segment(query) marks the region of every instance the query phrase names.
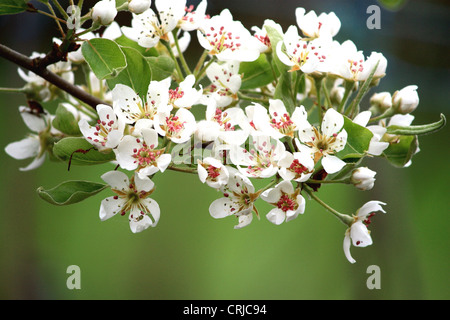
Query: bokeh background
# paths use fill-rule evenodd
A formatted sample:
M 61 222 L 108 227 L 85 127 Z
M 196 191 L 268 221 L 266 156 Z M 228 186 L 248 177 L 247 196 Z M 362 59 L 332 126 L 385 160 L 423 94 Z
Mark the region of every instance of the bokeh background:
M 100 200 L 112 194 L 107 190 L 81 203 L 63 207 L 55 207 L 41 200 L 35 192 L 38 186 L 50 188 L 65 180 L 82 179 L 101 182 L 100 175 L 111 168 L 107 165 L 96 167 L 72 167 L 69 172 L 66 165 L 47 162 L 39 169 L 31 172 L 19 172 L 19 168 L 28 163 L 13 160 L 2 150 L 8 143 L 22 139 L 27 131 L 18 112 L 18 106 L 27 103 L 22 95 L 0 93 L 0 241 L 0 299 L 357 299 L 450 299 L 449 282 L 449 179 L 449 126 L 437 133 L 420 137 L 420 151 L 409 168 L 395 169 L 380 158 L 365 162 L 372 169 L 378 172 L 375 187 L 370 192 L 362 192 L 350 186 L 323 186 L 319 195 L 341 212 L 350 213 L 369 200 L 387 201 L 387 214 L 377 214 L 371 226 L 374 245 L 364 248 L 352 248 L 352 255 L 358 261 L 352 265 L 345 258 L 342 248 L 345 226 L 313 201 L 308 201 L 305 214 L 290 223 L 274 226 L 263 217 L 244 229 L 234 230 L 235 219 L 214 220 L 208 213 L 208 207 L 220 194 L 200 183 L 197 176 L 174 172 L 167 172 L 154 178 L 157 188 L 152 197 L 159 202 L 162 213 L 158 227 L 138 234 L 132 234 L 125 217 L 117 217 L 101 223 L 98 216 Z M 334 11 L 343 23 L 336 40 L 352 39 L 367 55 L 372 51 L 382 52 L 389 61 L 387 75 L 376 90 L 393 92 L 413 83 L 419 86 L 420 104 L 415 113 L 415 125 L 438 121 L 440 112 L 449 116 L 449 99 L 450 7 L 446 0 L 406 1 L 398 10 L 388 10 L 375 1 L 355 0 L 326 1 L 262 0 L 232 0 L 222 1 L 208 0 L 208 13 L 213 16 L 226 7 L 249 28 L 254 25 L 261 26 L 266 18 L 274 19 L 285 28 L 295 23 L 295 8 L 301 6 L 318 13 Z M 8 17 L 0 15 L 0 42 L 28 55 L 35 51 L 46 53 L 57 30 L 50 19 L 30 12 Z M 17 74 L 17 67 L 0 58 L 0 87 L 19 87 L 24 84 Z M 367 7 L 373 3 L 381 6 L 381 30 L 370 30 L 366 28 Z M 70 290 L 66 287 L 67 269 L 72 264 L 81 268 L 81 290 Z M 381 272 L 381 289 L 370 290 L 366 287 L 367 269 L 371 265 L 379 265 Z M 258 200 L 259 212 L 267 212 L 271 208 Z M 193 59 L 198 57 L 194 37 L 191 50 Z M 130 16 L 121 16 L 126 24 Z

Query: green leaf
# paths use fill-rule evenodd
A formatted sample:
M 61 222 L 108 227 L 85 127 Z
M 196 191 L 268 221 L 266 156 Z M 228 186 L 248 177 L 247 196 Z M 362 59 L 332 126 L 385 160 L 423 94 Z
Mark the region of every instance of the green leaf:
M 121 48 L 126 58 L 127 67 L 120 72 L 117 76 L 111 79 L 106 80 L 109 87 L 112 90 L 116 84 L 121 84 L 126 85 L 133 89 L 138 95 L 142 97 L 146 96 L 149 84 L 151 80 L 151 71 L 149 65 L 145 59 L 140 52 L 133 48 L 127 47 L 123 47 Z
M 390 143 L 389 147 L 383 152 L 384 157 L 393 165 L 396 167 L 403 167 L 412 159 L 413 155 L 417 152 L 419 143 L 418 142 L 418 136 L 399 136 L 397 141 L 393 143 Z
M 117 44 L 112 40 L 100 38 L 93 38 L 95 39 L 88 40 L 84 42 L 81 48 L 83 56 L 93 72 L 100 80 L 112 78 L 118 75 L 120 71 L 127 66 L 125 55 Z
M 440 113 L 441 120 L 430 124 L 424 125 L 407 126 L 407 127 L 393 125 L 386 128 L 387 129 L 386 133 L 396 135 L 421 135 L 433 133 L 438 131 L 443 128 L 446 124 L 446 119 L 444 115 Z
M 157 56 L 159 55 L 157 49 L 153 47 L 154 48 L 145 48 L 141 46 L 136 42 L 128 38 L 124 35 L 122 35 L 114 40 L 119 46 L 124 47 L 128 47 L 133 48 L 140 52 L 143 56 L 148 57 L 153 56 Z
M 46 190 L 42 187 L 39 187 L 37 190 L 38 195 L 43 199 L 51 204 L 60 206 L 73 204 L 79 202 L 100 192 L 109 186 L 109 185 L 86 181 L 66 181 L 51 189 Z
M 63 161 L 69 162 L 74 165 L 92 165 L 106 163 L 115 160 L 115 156 L 114 152 L 105 153 L 97 151 L 84 137 L 67 137 L 54 144 L 53 148 L 53 152 L 56 157 Z
M 56 110 L 55 117 L 52 122 L 53 127 L 62 132 L 68 135 L 72 135 L 76 136 L 81 134 L 79 129 L 78 122 L 73 113 L 68 110 L 63 104 L 59 104 Z
M 295 101 L 293 100 L 291 74 L 287 72 L 284 73 L 280 75 L 278 82 L 276 88 L 275 87 L 274 99 L 278 99 L 282 100 L 287 110 L 291 115 L 295 108 Z
M 276 67 L 280 74 L 282 74 L 288 71 L 290 67 L 281 62 L 277 55 L 276 51 L 276 47 L 278 42 L 283 40 L 283 35 L 279 33 L 276 29 L 271 27 L 271 26 L 266 25 L 265 28 L 270 41 L 271 42 L 272 50 L 273 61 Z
M 345 148 L 338 153 L 339 158 L 349 163 L 353 163 L 358 161 L 359 159 L 363 157 L 369 148 L 370 142 L 373 136 L 373 134 L 370 130 L 355 123 L 350 119 L 344 115 L 344 124 L 343 128 L 347 131 L 348 136 Z
M 16 14 L 19 13 L 26 11 L 28 9 L 27 2 L 28 1 L 22 0 L 1 0 L 0 3 L 0 15 Z
M 252 62 L 243 62 L 240 64 L 239 73 L 243 75 L 241 89 L 253 89 L 262 87 L 272 82 L 274 78 L 271 66 L 267 59 L 265 54 L 261 54 L 258 59 Z
M 150 67 L 153 81 L 160 81 L 165 79 L 170 76 L 171 76 L 175 69 L 175 63 L 170 57 L 164 56 L 159 56 L 157 57 L 146 57 L 146 59 Z

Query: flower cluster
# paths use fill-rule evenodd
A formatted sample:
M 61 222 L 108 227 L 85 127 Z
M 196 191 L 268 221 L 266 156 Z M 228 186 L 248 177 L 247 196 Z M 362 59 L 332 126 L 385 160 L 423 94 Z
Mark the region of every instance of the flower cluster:
M 292 221 L 307 211 L 307 199 L 315 199 L 349 227 L 344 235 L 344 252 L 350 263 L 355 261 L 350 254 L 350 245 L 364 247 L 372 243 L 368 225 L 374 212 L 383 210 L 381 201 L 369 201 L 353 214 L 341 214 L 318 198 L 319 187 L 328 183 L 350 184 L 361 190 L 370 190 L 374 186 L 376 173 L 361 163 L 365 157 L 383 157 L 400 167 L 411 165 L 411 156 L 419 151 L 411 113 L 418 106 L 417 86 L 410 85 L 394 93 L 384 92 L 372 94 L 367 110 L 360 111 L 360 99 L 386 75 L 387 59 L 378 51 L 366 55 L 350 40 L 336 41 L 342 23 L 333 12 L 320 14 L 300 8 L 295 11 L 295 23 L 285 30 L 273 20 L 265 20 L 263 25 L 248 29 L 226 9 L 213 17 L 206 13 L 207 1 L 203 0 L 196 8 L 187 5 L 185 0 L 155 0 L 153 8 L 150 0 L 131 0 L 116 8 L 115 1 L 101 0 L 91 10 L 92 28 L 76 30 L 72 41 L 82 46 L 71 51 L 67 60 L 47 67 L 73 83 L 73 66 L 83 66 L 88 82 L 78 87 L 103 101 L 91 108 L 35 74 L 19 70 L 19 74 L 27 83 L 25 91 L 38 107 L 20 107 L 21 116 L 33 133 L 23 140 L 9 144 L 5 152 L 17 159 L 34 158 L 31 164 L 21 170 L 34 169 L 43 163 L 46 153 L 57 159 L 74 164 L 88 156 L 92 164 L 110 162 L 116 167 L 100 177 L 116 194 L 101 201 L 100 214 L 101 221 L 127 213 L 131 230 L 135 233 L 157 225 L 160 218 L 160 206 L 150 196 L 155 188 L 153 176 L 169 170 L 198 174 L 200 182 L 224 195 L 210 203 L 209 212 L 213 218 L 237 217 L 236 229 L 244 228 L 263 213 L 257 210 L 257 201 L 261 200 L 272 208 L 265 215 L 268 221 L 276 225 Z M 194 33 L 203 53 L 192 70 L 183 58 Z M 131 16 L 131 26 L 119 26 L 114 20 L 119 11 L 128 11 Z M 52 116 L 46 109 L 46 102 L 57 98 L 62 102 Z M 105 56 L 105 46 L 122 54 L 127 63 L 121 65 L 120 57 Z M 256 190 L 252 179 L 267 181 L 266 187 Z M 108 26 L 101 36 L 95 33 L 102 25 Z M 144 69 L 134 75 L 136 66 Z

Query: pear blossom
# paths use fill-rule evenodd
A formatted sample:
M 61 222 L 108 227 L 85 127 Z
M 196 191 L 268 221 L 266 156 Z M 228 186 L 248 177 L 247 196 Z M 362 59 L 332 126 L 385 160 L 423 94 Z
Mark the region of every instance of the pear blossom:
M 311 176 L 314 171 L 314 161 L 310 154 L 309 150 L 301 152 L 292 152 L 286 151 L 280 156 L 280 160 L 278 162 L 278 174 L 285 180 L 293 180 L 297 182 L 304 182 L 308 180 Z
M 207 158 L 197 160 L 198 165 L 197 166 L 198 175 L 201 182 L 206 184 L 212 188 L 219 189 L 224 186 L 228 183 L 229 173 L 227 168 L 218 160 L 212 157 L 205 157 Z
M 141 135 L 137 137 L 129 135 L 124 136 L 118 146 L 114 151 L 116 155 L 116 159 L 121 168 L 128 170 L 136 170 L 140 178 L 151 175 L 159 171 L 164 172 L 171 162 L 171 155 L 164 153 L 166 149 L 157 149 L 158 143 L 158 134 L 154 129 L 144 128 L 140 131 Z
M 96 108 L 99 118 L 95 126 L 91 126 L 87 120 L 83 118 L 78 122 L 80 131 L 86 139 L 89 142 L 100 151 L 116 148 L 124 134 L 125 124 L 120 118 L 118 118 L 111 107 L 107 105 L 99 104 Z
M 217 107 L 222 108 L 227 106 L 238 99 L 237 95 L 242 83 L 242 76 L 238 73 L 240 64 L 238 61 L 229 61 L 221 63 L 212 63 L 205 72 L 211 83 L 204 91 L 205 99 L 204 100 L 204 104 L 208 104 L 208 100 L 213 99 L 217 102 Z
M 390 93 L 388 92 L 382 92 L 378 93 L 375 93 L 371 96 L 370 101 L 371 106 L 379 113 L 383 113 L 387 110 L 392 107 L 392 97 Z
M 103 25 L 108 25 L 113 22 L 118 12 L 116 8 L 116 4 L 115 0 L 102 0 L 98 2 L 97 2 L 92 9 L 92 18 L 94 22 L 97 22 Z
M 188 75 L 179 85 L 176 89 L 169 89 L 169 99 L 168 103 L 176 108 L 183 108 L 190 109 L 193 105 L 198 103 L 202 96 L 202 89 L 198 90 L 194 88 L 195 80 L 196 82 L 194 75 Z
M 155 116 L 160 112 L 170 112 L 172 107 L 169 103 L 169 97 L 170 77 L 161 81 L 151 81 L 148 88 L 146 102 L 144 102 L 132 88 L 122 84 L 117 84 L 112 91 L 112 96 L 114 103 L 114 110 L 120 119 L 121 118 L 126 124 L 133 124 L 141 119 L 147 119 L 151 123 L 153 123 L 157 117 Z
M 261 194 L 261 199 L 277 207 L 270 210 L 266 217 L 271 222 L 276 225 L 279 225 L 284 222 L 289 222 L 296 218 L 299 214 L 303 214 L 305 210 L 305 198 L 300 194 L 300 190 L 298 187 L 295 191 L 291 182 L 286 180 L 279 183 L 273 188 L 268 189 Z
M 419 97 L 417 92 L 418 86 L 414 85 L 410 85 L 400 90 L 395 92 L 392 98 L 392 102 L 393 106 L 398 113 L 404 114 L 408 114 L 414 111 L 417 107 L 419 103 Z
M 256 129 L 269 135 L 276 139 L 280 139 L 286 136 L 292 138 L 294 137 L 294 134 L 304 123 L 303 119 L 307 116 L 304 106 L 296 107 L 291 116 L 287 111 L 285 106 L 281 99 L 269 99 L 269 106 L 268 110 L 261 105 L 256 103 L 249 108 L 255 108 L 255 110 L 248 112 L 253 113 L 253 124 Z
M 188 141 L 194 133 L 196 129 L 196 121 L 194 115 L 188 110 L 184 108 L 180 108 L 174 115 L 168 112 L 164 112 L 158 113 L 158 118 L 154 125 L 156 130 L 160 135 L 165 137 L 176 143 L 182 143 Z
M 334 155 L 345 147 L 347 140 L 347 133 L 345 129 L 343 129 L 344 121 L 343 115 L 332 109 L 328 109 L 323 118 L 320 131 L 313 126 L 307 125 L 298 131 L 300 141 L 304 144 L 311 148 L 310 151 L 314 158 L 315 164 L 321 159 L 322 165 L 326 172 L 329 174 L 337 172 L 342 169 L 345 164 L 346 163 Z M 301 147 L 298 140 L 296 139 L 297 146 Z
M 333 53 L 329 71 L 330 73 L 347 81 L 351 81 L 355 82 L 360 81 L 365 81 L 369 76 L 375 67 L 377 67 L 373 76 L 375 80 L 385 76 L 386 72 L 387 62 L 386 58 L 380 53 L 374 52 L 366 59 L 362 51 L 357 49 L 356 45 L 350 40 L 346 40 L 341 44 L 333 45 Z
M 222 189 L 224 197 L 214 200 L 211 204 L 209 208 L 210 215 L 214 218 L 218 219 L 227 217 L 233 215 L 238 218 L 238 224 L 233 227 L 236 229 L 240 229 L 250 224 L 253 218 L 252 212 L 258 213 L 254 203 L 259 197 L 260 193 L 255 191 L 254 187 L 250 180 L 237 171 L 237 170 L 230 167 L 229 170 L 229 179 L 227 184 Z
M 155 227 L 160 219 L 160 209 L 158 203 L 149 197 L 153 192 L 155 188 L 154 183 L 148 177 L 142 178 L 136 173 L 130 180 L 125 173 L 118 171 L 110 171 L 100 176 L 104 181 L 110 185 L 111 189 L 116 195 L 104 199 L 101 203 L 99 215 L 102 222 L 114 216 L 118 213 L 124 215 L 128 212 L 130 212 L 128 219 L 129 220 L 130 228 L 133 233 L 138 233 L 150 227 Z
M 124 26 L 121 28 L 124 35 L 130 39 L 136 42 L 141 46 L 145 48 L 151 48 L 156 46 L 160 40 L 169 40 L 168 34 L 177 27 L 178 22 L 185 15 L 185 10 L 186 0 L 156 0 L 155 5 L 158 12 L 158 15 L 150 8 L 139 14 L 132 14 L 131 27 Z
M 306 37 L 311 38 L 326 37 L 331 38 L 335 36 L 339 31 L 341 26 L 341 22 L 334 12 L 326 13 L 321 13 L 318 17 L 314 10 L 310 10 L 307 14 L 304 8 L 300 7 L 296 9 L 295 14 L 297 23 L 302 32 Z
M 379 201 L 369 201 L 360 208 L 353 217 L 354 220 L 350 226 L 345 233 L 343 245 L 344 253 L 349 262 L 354 263 L 356 262 L 350 254 L 350 250 L 351 244 L 358 247 L 365 247 L 371 245 L 373 242 L 371 237 L 370 232 L 366 227 L 371 223 L 371 219 L 375 213 L 375 212 L 380 211 L 386 213 L 381 205 L 387 204 Z
M 328 70 L 327 56 L 329 41 L 319 38 L 309 41 L 299 36 L 297 27 L 293 26 L 290 26 L 284 35 L 283 40 L 277 43 L 276 51 L 279 58 L 284 64 L 291 67 L 290 71 L 295 71 L 300 70 L 305 73 L 309 74 L 315 72 L 327 72 Z
M 269 19 L 266 19 L 263 24 L 262 28 L 255 26 L 252 27 L 251 30 L 254 31 L 254 37 L 259 40 L 258 46 L 259 50 L 261 53 L 270 52 L 273 50 L 272 45 L 270 41 L 270 39 L 267 33 L 266 26 L 275 29 L 282 36 L 283 32 L 281 25 Z
M 375 180 L 374 176 L 376 175 L 376 172 L 369 169 L 369 168 L 365 167 L 361 167 L 356 169 L 352 172 L 350 180 L 355 186 L 357 188 L 361 190 L 369 190 L 373 188 Z
M 21 160 L 32 158 L 33 159 L 30 164 L 25 167 L 19 168 L 20 171 L 27 171 L 35 169 L 42 165 L 45 160 L 45 155 L 47 147 L 47 140 L 51 135 L 52 128 L 51 123 L 52 118 L 46 111 L 42 110 L 33 109 L 29 107 L 20 106 L 19 111 L 23 121 L 27 127 L 32 133 L 28 134 L 27 137 L 19 141 L 9 143 L 5 148 L 5 152 L 14 159 Z
M 254 61 L 259 57 L 260 53 L 258 46 L 258 41 L 243 25 L 240 21 L 234 21 L 232 15 L 228 9 L 224 9 L 220 14 L 204 20 L 202 24 L 198 29 L 197 34 L 198 40 L 201 46 L 208 51 L 210 55 L 215 55 L 219 61 L 227 61 L 231 60 L 243 62 L 244 61 Z
M 248 131 L 247 119 L 242 109 L 238 107 L 232 107 L 225 110 L 219 109 L 213 99 L 207 106 L 204 120 L 200 120 L 197 124 L 197 128 L 195 134 L 198 139 L 203 142 L 209 142 L 219 140 L 216 142 L 224 143 L 228 145 L 240 145 L 244 143 L 248 137 L 249 132 Z
M 194 7 L 195 6 L 191 5 L 185 8 L 185 14 L 178 23 L 178 27 L 182 30 L 186 31 L 190 31 L 197 30 L 202 24 L 205 19 L 207 19 L 206 12 L 207 4 L 207 0 L 202 0 L 194 11 Z
M 230 150 L 230 158 L 232 163 L 236 165 L 241 173 L 248 177 L 259 178 L 266 178 L 271 177 L 277 173 L 278 169 L 278 162 L 285 150 L 285 146 L 278 139 L 274 139 L 267 135 L 259 134 L 261 135 L 251 135 L 249 143 L 248 150 L 239 146 L 232 146 Z

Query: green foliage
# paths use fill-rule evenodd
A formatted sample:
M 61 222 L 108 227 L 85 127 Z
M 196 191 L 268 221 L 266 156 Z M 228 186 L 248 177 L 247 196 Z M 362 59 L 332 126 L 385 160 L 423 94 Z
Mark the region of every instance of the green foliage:
M 53 154 L 58 158 L 63 161 L 69 162 L 74 165 L 93 165 L 105 163 L 109 162 L 115 159 L 115 154 L 111 151 L 107 153 L 100 152 L 95 149 L 84 137 L 67 137 L 54 144 L 53 150 Z
M 27 2 L 28 1 L 22 0 L 1 0 L 0 3 L 0 15 L 16 14 L 19 13 L 26 11 L 28 9 Z
M 65 107 L 61 103 L 56 110 L 55 117 L 52 122 L 53 127 L 58 130 L 68 135 L 80 135 L 81 133 L 79 129 L 78 122 L 74 115 Z
M 271 65 L 267 59 L 266 54 L 261 54 L 259 58 L 252 62 L 242 62 L 240 65 L 239 73 L 243 75 L 241 89 L 253 89 L 262 87 L 272 82 L 274 78 Z
M 446 123 L 446 117 L 442 114 L 440 115 L 441 119 L 438 121 L 430 124 L 422 125 L 416 125 L 404 127 L 402 126 L 398 126 L 394 125 L 387 127 L 387 134 L 410 135 L 421 135 L 433 133 L 442 129 Z
M 121 49 L 126 58 L 127 67 L 125 68 L 115 77 L 107 80 L 107 83 L 110 89 L 113 89 L 116 84 L 121 84 L 126 85 L 133 89 L 139 96 L 143 97 L 146 95 L 151 78 L 151 71 L 149 65 L 144 57 L 140 52 L 133 48 L 127 47 L 121 47 Z
M 117 44 L 111 40 L 100 38 L 96 38 L 84 42 L 81 48 L 83 56 L 93 72 L 100 80 L 112 78 L 118 75 L 120 71 L 124 69 L 127 65 L 126 59 L 125 55 Z
M 175 63 L 170 57 L 164 56 L 159 56 L 157 57 L 146 57 L 146 59 L 150 67 L 153 81 L 160 81 L 167 78 L 167 77 L 171 76 L 175 69 Z
M 94 195 L 95 195 L 103 190 L 109 186 L 107 185 L 94 182 L 84 181 L 67 181 L 60 184 L 53 188 L 46 190 L 42 187 L 39 187 L 37 190 L 38 195 L 44 200 L 54 205 L 58 205 L 58 206 L 74 204 Z
M 413 155 L 417 152 L 419 144 L 417 136 L 413 136 L 409 135 L 410 136 L 398 136 L 396 140 L 390 144 L 388 148 L 383 152 L 383 156 L 395 167 L 403 167 L 412 159 Z

